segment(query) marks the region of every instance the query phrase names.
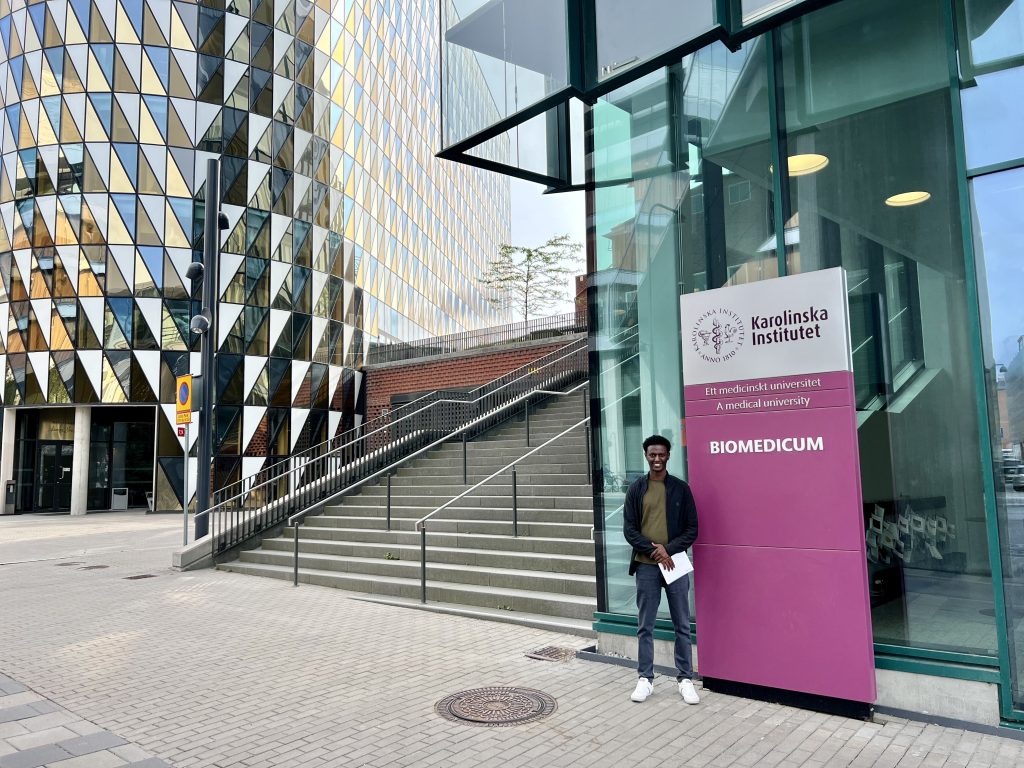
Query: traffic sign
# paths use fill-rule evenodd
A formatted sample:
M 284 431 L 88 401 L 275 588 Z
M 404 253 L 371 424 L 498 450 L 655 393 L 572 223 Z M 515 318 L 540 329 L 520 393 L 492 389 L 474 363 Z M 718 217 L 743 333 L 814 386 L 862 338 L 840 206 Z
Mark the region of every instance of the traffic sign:
M 176 384 L 176 424 L 190 424 L 192 417 L 192 375 L 185 375 L 177 377 Z

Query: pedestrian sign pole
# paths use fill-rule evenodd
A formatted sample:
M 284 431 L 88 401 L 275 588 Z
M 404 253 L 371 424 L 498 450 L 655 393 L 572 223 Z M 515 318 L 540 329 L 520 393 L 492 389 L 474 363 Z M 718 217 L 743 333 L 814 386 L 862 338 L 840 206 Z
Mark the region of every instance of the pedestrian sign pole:
M 183 505 L 183 545 L 187 545 L 188 541 L 189 476 L 189 430 L 192 418 L 192 375 L 185 375 L 177 377 L 176 384 L 176 423 L 179 437 L 184 437 Z

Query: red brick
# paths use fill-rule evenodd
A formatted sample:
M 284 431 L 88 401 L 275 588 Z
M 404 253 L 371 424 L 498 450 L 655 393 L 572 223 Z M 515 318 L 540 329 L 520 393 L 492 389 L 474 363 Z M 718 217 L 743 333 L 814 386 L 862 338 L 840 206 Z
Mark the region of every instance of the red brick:
M 365 369 L 366 387 L 367 419 L 371 420 L 380 415 L 382 408 L 391 408 L 391 401 L 393 396 L 428 392 L 441 389 L 482 385 L 540 358 L 563 346 L 566 342 L 562 340 L 557 343 L 535 347 L 506 349 L 501 351 L 439 359 L 413 360 L 406 364 L 396 364 L 385 367 Z

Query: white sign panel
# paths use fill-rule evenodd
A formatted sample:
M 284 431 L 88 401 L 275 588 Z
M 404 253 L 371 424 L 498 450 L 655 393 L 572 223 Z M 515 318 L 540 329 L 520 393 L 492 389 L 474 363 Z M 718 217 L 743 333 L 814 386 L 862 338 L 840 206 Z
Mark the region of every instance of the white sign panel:
M 849 344 L 845 272 L 841 267 L 686 295 L 681 298 L 681 327 L 685 384 L 690 385 L 832 371 L 853 371 Z

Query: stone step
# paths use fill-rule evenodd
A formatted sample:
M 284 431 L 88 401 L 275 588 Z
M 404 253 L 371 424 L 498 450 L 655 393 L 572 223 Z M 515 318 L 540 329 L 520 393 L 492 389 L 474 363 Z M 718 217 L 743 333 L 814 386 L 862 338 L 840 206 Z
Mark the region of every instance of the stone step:
M 596 585 L 593 576 L 560 573 L 546 573 L 538 570 L 472 566 L 434 561 L 428 548 L 427 559 L 427 580 L 449 584 L 472 585 L 485 587 L 587 597 L 596 597 Z M 300 544 L 299 565 L 300 573 L 305 570 L 336 571 L 343 573 L 389 578 L 398 578 L 416 581 L 420 579 L 421 567 L 417 553 L 416 559 L 393 559 L 327 555 L 302 551 Z M 237 562 L 247 564 L 275 565 L 294 568 L 293 553 L 264 549 L 241 552 Z
M 519 507 L 518 516 L 520 521 L 531 522 L 555 522 L 594 525 L 593 509 L 535 509 L 527 507 Z M 386 518 L 386 508 L 384 504 L 357 504 L 353 501 L 342 506 L 332 506 L 325 509 L 318 517 L 335 517 L 344 518 L 349 516 Z M 451 506 L 440 514 L 465 519 L 492 520 L 511 520 L 511 510 L 481 507 L 467 507 Z M 436 507 L 413 505 L 398 506 L 393 504 L 391 510 L 392 519 L 403 518 L 419 519 L 433 511 Z
M 585 476 L 586 470 L 585 456 L 581 453 L 577 456 L 573 454 L 562 454 L 557 461 L 532 457 L 518 461 L 516 464 L 518 473 L 530 473 L 537 476 L 567 474 Z M 407 473 L 411 476 L 441 472 L 451 473 L 461 477 L 462 467 L 462 459 L 460 455 L 454 457 L 418 459 L 401 466 L 398 470 L 399 475 Z M 469 457 L 466 463 L 468 472 L 482 478 L 507 465 L 508 461 L 500 461 Z
M 584 452 L 561 453 L 558 457 L 542 457 L 538 459 L 536 455 L 525 458 L 520 457 L 516 463 L 518 473 L 539 476 L 546 476 L 566 474 L 586 475 L 586 457 Z M 435 473 L 457 475 L 461 477 L 463 466 L 461 451 L 451 456 L 433 456 L 429 453 L 426 457 L 418 458 L 399 466 L 398 473 L 412 476 Z M 480 457 L 467 456 L 466 467 L 469 474 L 488 475 L 506 464 Z
M 595 547 L 593 540 L 593 492 L 587 477 L 587 433 L 578 427 L 524 459 L 524 455 L 583 419 L 583 402 L 577 397 L 551 399 L 530 413 L 530 439 L 527 445 L 525 420 L 517 415 L 466 444 L 467 482 L 463 482 L 463 443 L 453 439 L 397 468 L 391 480 L 391 531 L 386 530 L 387 481 L 378 478 L 320 514 L 308 517 L 298 530 L 300 581 L 357 592 L 361 599 L 408 607 L 420 607 L 420 536 L 414 522 L 513 461 L 517 461 L 518 537 L 511 536 L 511 473 L 506 470 L 427 523 L 428 610 L 593 636 L 593 613 L 596 608 Z M 227 571 L 291 580 L 295 542 L 289 529 L 283 536 L 264 540 L 260 548 L 240 553 L 238 561 L 219 566 Z
M 590 620 L 596 608 L 595 598 L 468 584 L 449 584 L 427 579 L 427 600 L 527 613 L 564 617 L 580 620 Z M 326 570 L 300 570 L 299 577 L 300 582 L 389 597 L 418 598 L 420 594 L 420 579 L 385 576 L 370 576 Z M 220 570 L 290 580 L 293 574 L 292 566 L 246 563 L 236 561 L 217 566 Z
M 593 498 L 590 484 L 532 484 L 520 481 L 517 475 L 516 488 L 518 498 L 551 497 L 555 498 L 570 497 Z M 391 492 L 392 499 L 443 495 L 447 497 L 441 503 L 471 487 L 460 484 L 456 486 L 428 483 L 422 480 L 418 483 L 398 485 L 392 481 Z M 511 478 L 501 475 L 473 490 L 471 497 L 506 497 L 511 498 L 512 492 Z M 365 498 L 386 497 L 388 492 L 386 484 L 382 485 L 364 486 L 357 495 Z
M 475 533 L 512 536 L 513 528 L 510 514 L 506 520 L 492 520 L 435 518 L 428 522 L 428 532 L 463 533 Z M 518 537 L 562 538 L 567 539 L 590 539 L 592 524 L 582 524 L 551 522 L 525 522 L 520 520 L 518 524 Z M 385 530 L 385 518 L 381 517 L 333 516 L 317 516 L 317 527 L 356 528 L 376 530 Z M 415 518 L 398 518 L 393 516 L 391 523 L 392 531 L 414 531 Z
M 463 483 L 461 464 L 458 468 L 449 466 L 430 469 L 405 469 L 391 478 L 392 488 L 405 486 L 438 485 L 446 486 L 457 485 L 468 488 L 488 478 L 493 472 L 467 472 L 468 483 Z M 585 471 L 561 473 L 554 472 L 542 473 L 521 470 L 517 467 L 517 484 L 521 486 L 530 486 L 550 484 L 590 487 Z M 507 469 L 503 476 L 495 477 L 491 482 L 497 482 L 504 477 L 507 484 L 511 475 Z M 386 489 L 388 481 L 382 480 L 376 485 Z
M 530 424 L 530 432 L 531 438 L 538 435 L 544 435 L 549 438 L 562 433 L 581 423 L 581 418 L 550 419 L 539 416 L 531 415 Z M 495 428 L 487 432 L 485 437 L 477 439 L 502 441 L 508 439 L 516 439 L 525 438 L 526 426 L 524 421 L 518 420 Z M 581 425 L 577 427 L 580 435 L 584 435 L 585 426 Z
M 529 552 L 508 552 L 495 550 L 429 546 L 428 562 L 434 562 L 486 568 L 505 568 L 545 572 L 551 574 L 574 574 L 594 579 L 595 565 L 593 556 L 583 556 Z M 359 558 L 385 558 L 389 553 L 397 559 L 419 563 L 420 553 L 420 544 L 400 544 L 393 542 L 353 542 L 307 539 L 300 538 L 300 553 Z M 294 541 L 288 535 L 262 541 L 262 550 L 285 552 L 291 557 L 294 552 Z
M 593 510 L 593 497 L 518 496 L 517 507 L 539 509 Z M 438 508 L 455 498 L 456 493 L 447 493 L 442 495 L 408 495 L 404 496 L 392 495 L 392 505 L 419 506 L 427 507 L 427 513 Z M 512 504 L 511 493 L 507 496 L 486 496 L 468 495 L 455 502 L 455 506 L 462 508 L 487 508 L 508 510 L 511 515 Z M 343 509 L 349 502 L 361 506 L 379 506 L 386 509 L 386 495 L 367 496 L 362 494 L 342 498 L 340 503 L 331 505 Z
M 467 455 L 491 455 L 501 452 L 515 452 L 524 453 L 535 448 L 540 448 L 539 454 L 545 452 L 563 452 L 570 449 L 583 451 L 586 447 L 586 438 L 584 434 L 576 435 L 571 433 L 563 436 L 549 445 L 541 447 L 548 438 L 535 439 L 532 431 L 530 445 L 527 445 L 525 436 L 515 436 L 504 439 L 476 440 L 467 443 Z M 462 442 L 454 438 L 432 449 L 439 455 L 462 454 Z M 548 437 L 554 437 L 554 433 Z
M 465 547 L 471 549 L 503 550 L 509 552 L 533 552 L 594 557 L 594 542 L 589 539 L 576 539 L 497 535 L 490 533 L 457 533 L 433 530 L 428 526 L 427 540 L 430 547 Z M 364 528 L 345 528 L 319 524 L 319 518 L 312 516 L 307 524 L 300 526 L 300 547 L 302 539 L 312 539 L 355 542 L 384 543 L 390 542 L 419 547 L 421 536 L 419 532 L 401 529 L 391 530 Z

